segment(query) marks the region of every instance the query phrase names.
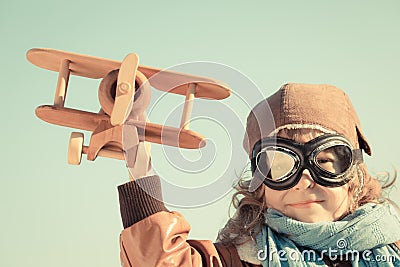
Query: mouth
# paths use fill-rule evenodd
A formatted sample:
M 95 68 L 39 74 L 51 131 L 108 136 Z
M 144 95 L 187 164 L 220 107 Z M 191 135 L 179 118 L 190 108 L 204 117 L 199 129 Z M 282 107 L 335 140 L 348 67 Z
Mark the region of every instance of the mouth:
M 309 208 L 315 205 L 317 205 L 323 202 L 322 200 L 309 200 L 307 201 L 297 202 L 289 204 L 288 205 L 288 206 L 298 208 Z

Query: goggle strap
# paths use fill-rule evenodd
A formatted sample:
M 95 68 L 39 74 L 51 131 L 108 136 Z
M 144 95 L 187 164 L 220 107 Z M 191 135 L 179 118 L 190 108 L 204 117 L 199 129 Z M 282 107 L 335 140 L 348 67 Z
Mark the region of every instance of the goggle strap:
M 361 149 L 354 149 L 353 152 L 353 159 L 354 163 L 358 164 L 359 163 L 363 163 L 363 154 Z

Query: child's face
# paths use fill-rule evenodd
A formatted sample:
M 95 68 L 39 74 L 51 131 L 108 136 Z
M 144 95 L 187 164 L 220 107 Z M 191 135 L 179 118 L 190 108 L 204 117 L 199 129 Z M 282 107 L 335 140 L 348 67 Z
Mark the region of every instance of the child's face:
M 325 187 L 318 184 L 313 180 L 308 170 L 305 170 L 302 174 L 300 181 L 293 187 L 287 190 L 278 191 L 265 186 L 265 198 L 267 206 L 270 208 L 276 209 L 287 216 L 303 222 L 313 223 L 316 222 L 335 221 L 344 215 L 349 209 L 350 203 L 350 199 L 348 191 L 348 184 L 338 187 Z M 304 143 L 311 140 L 310 136 L 302 135 L 297 141 L 304 142 Z

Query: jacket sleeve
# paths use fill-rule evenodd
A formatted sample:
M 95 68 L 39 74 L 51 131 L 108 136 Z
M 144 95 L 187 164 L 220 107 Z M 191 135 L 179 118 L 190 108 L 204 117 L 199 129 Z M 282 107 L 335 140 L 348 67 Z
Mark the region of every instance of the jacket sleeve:
M 120 208 L 124 229 L 120 236 L 120 254 L 122 266 L 127 267 L 135 266 L 144 267 L 160 266 L 215 267 L 222 267 L 217 251 L 211 241 L 207 240 L 187 240 L 188 234 L 190 230 L 190 226 L 180 213 L 168 211 L 162 201 L 159 177 L 155 176 L 139 179 L 139 180 L 122 185 L 118 187 L 120 202 Z

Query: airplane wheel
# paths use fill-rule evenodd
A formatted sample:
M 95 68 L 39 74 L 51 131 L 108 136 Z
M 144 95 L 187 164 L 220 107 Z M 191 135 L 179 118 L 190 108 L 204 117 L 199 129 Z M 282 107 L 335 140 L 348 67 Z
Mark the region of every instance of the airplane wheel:
M 68 163 L 72 165 L 79 165 L 81 161 L 84 137 L 83 133 L 77 132 L 72 132 L 70 136 L 69 144 L 68 149 Z

